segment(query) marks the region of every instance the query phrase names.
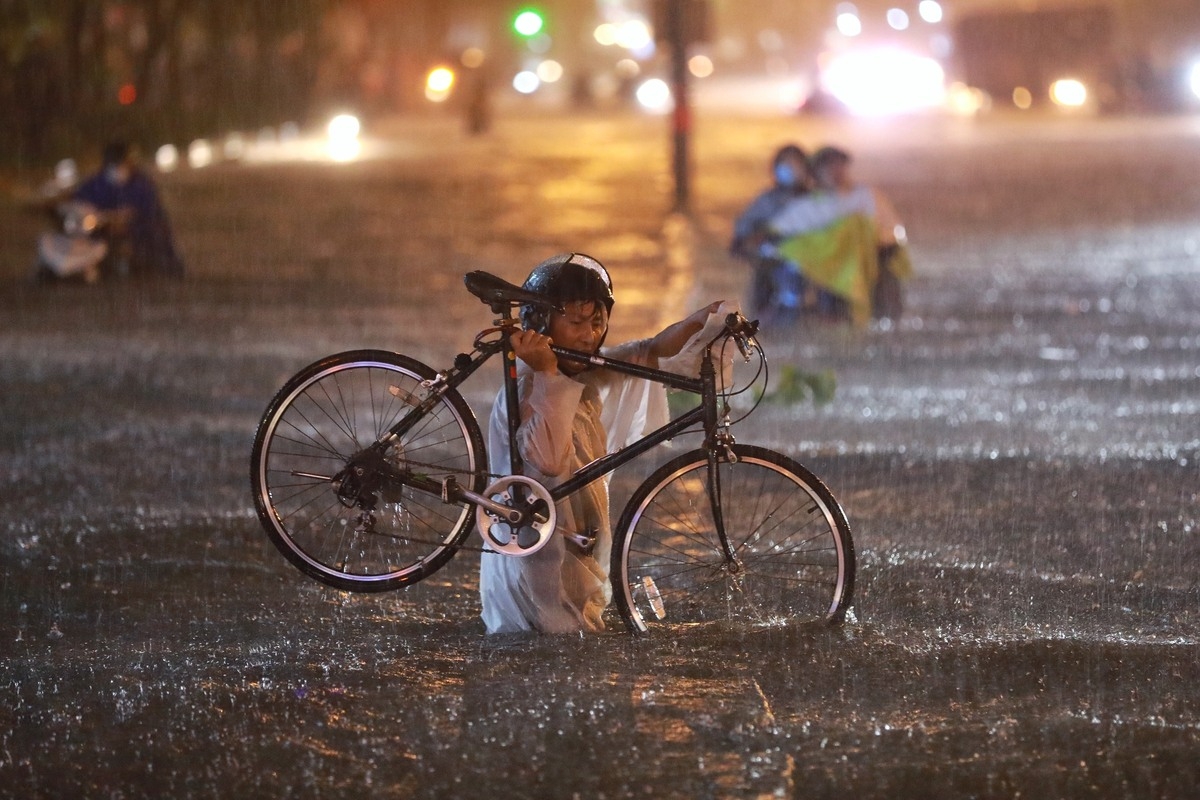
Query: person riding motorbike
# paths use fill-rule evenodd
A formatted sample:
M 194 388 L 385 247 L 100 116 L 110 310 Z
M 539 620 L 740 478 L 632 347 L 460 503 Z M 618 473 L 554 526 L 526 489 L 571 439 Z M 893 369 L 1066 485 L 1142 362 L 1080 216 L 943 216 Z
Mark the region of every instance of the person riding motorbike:
M 104 234 L 110 220 L 91 204 L 80 201 L 68 200 L 60 202 L 41 202 L 36 205 L 36 210 L 47 215 L 52 221 L 52 229 L 42 233 L 38 239 L 34 279 L 39 282 L 63 280 L 81 280 L 88 284 L 97 282 L 105 271 L 112 252 Z
M 771 164 L 772 186 L 757 196 L 735 222 L 729 253 L 750 263 L 753 271 L 748 299 L 748 313 L 761 317 L 765 326 L 794 321 L 803 304 L 805 282 L 797 265 L 789 263 L 780 257 L 771 240 L 767 223 L 789 202 L 808 193 L 812 182 L 806 154 L 797 144 L 787 144 L 776 151 Z
M 116 141 L 104 147 L 102 168 L 83 182 L 73 193 L 73 199 L 90 204 L 105 215 L 109 222 L 105 234 L 112 252 L 111 262 L 117 274 L 183 276 L 184 264 L 176 249 L 169 219 L 153 180 L 137 163 L 127 142 Z

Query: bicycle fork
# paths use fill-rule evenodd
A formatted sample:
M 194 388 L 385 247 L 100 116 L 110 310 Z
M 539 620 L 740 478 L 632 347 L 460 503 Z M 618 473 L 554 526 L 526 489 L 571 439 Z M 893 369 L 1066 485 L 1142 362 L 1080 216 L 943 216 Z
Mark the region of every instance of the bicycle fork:
M 728 428 L 728 409 L 717 395 L 715 369 L 712 358 L 705 358 L 701 364 L 700 376 L 703 384 L 702 404 L 705 409 L 704 427 L 706 432 L 705 448 L 707 453 L 708 471 L 707 485 L 710 507 L 718 542 L 729 573 L 734 575 L 740 572 L 741 566 L 731 545 L 726 529 L 721 500 L 722 490 L 719 467 L 722 462 L 735 463 L 738 459 L 732 448 L 734 439 Z

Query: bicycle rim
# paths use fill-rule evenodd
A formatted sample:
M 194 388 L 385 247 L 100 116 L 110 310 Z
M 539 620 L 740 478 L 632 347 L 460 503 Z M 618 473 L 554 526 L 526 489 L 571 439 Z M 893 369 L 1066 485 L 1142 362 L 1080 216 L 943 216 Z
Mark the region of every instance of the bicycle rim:
M 403 356 L 379 351 L 356 351 L 330 357 L 303 370 L 282 387 L 260 424 L 252 457 L 251 475 L 257 512 L 269 536 L 287 558 L 308 575 L 337 588 L 358 591 L 378 591 L 410 584 L 433 572 L 449 559 L 473 526 L 474 509 L 466 504 L 444 504 L 439 497 L 384 479 L 363 505 L 338 496 L 334 479 L 353 456 L 375 442 L 427 395 L 421 383 L 435 375 L 427 366 Z M 483 444 L 476 420 L 462 398 L 454 391 L 446 393 L 385 455 L 388 469 L 415 472 L 436 480 L 453 475 L 460 485 L 480 491 L 483 483 Z
M 716 532 L 708 489 L 706 451 L 688 452 L 660 468 L 637 489 L 622 514 L 615 540 L 612 570 L 616 605 L 631 630 L 643 633 L 657 626 L 725 622 L 749 625 L 769 625 L 841 621 L 851 601 L 855 566 L 852 539 L 846 517 L 829 489 L 804 467 L 781 454 L 760 447 L 734 445 L 738 461 L 720 463 L 720 504 L 733 561 L 729 560 Z

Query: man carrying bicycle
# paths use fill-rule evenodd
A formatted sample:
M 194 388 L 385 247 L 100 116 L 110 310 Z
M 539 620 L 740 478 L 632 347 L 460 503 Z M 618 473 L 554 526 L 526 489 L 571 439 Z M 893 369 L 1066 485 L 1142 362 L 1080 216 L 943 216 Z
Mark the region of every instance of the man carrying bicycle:
M 523 330 L 512 334 L 511 343 L 518 360 L 518 393 L 521 417 L 515 444 L 528 476 L 549 486 L 582 466 L 622 446 L 642 432 L 651 400 L 651 383 L 560 358 L 550 349 L 552 344 L 586 352 L 599 352 L 606 338 L 614 300 L 610 275 L 598 261 L 584 254 L 567 253 L 545 260 L 530 273 L 522 288 L 546 297 L 563 310 L 550 312 L 527 304 L 521 311 Z M 484 551 L 481 561 L 482 618 L 489 633 L 528 631 L 555 633 L 603 630 L 602 612 L 612 597 L 608 576 L 612 541 L 607 479 L 596 481 L 557 503 L 557 523 L 560 531 L 595 539 L 590 548 L 563 536 L 553 535 L 543 548 L 523 558 L 510 558 Z M 677 355 L 721 305 L 714 302 L 651 337 L 604 349 L 605 356 L 656 368 L 660 359 Z M 494 404 L 488 430 L 489 469 L 494 474 L 508 474 L 509 427 L 503 390 Z

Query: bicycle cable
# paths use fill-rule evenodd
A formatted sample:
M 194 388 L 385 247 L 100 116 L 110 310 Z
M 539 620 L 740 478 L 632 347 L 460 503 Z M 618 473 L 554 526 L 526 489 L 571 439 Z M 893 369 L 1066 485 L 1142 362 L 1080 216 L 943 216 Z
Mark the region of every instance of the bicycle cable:
M 762 402 L 766 395 L 766 388 L 769 383 L 769 368 L 765 353 L 755 338 L 749 338 L 754 352 L 758 354 L 759 364 L 754 374 L 743 387 L 730 390 L 724 385 L 724 372 L 721 373 L 722 386 L 719 394 L 726 398 L 737 396 L 751 390 L 758 382 L 761 376 L 763 382 L 762 391 L 756 395 L 753 405 L 740 416 L 728 423 L 729 428 L 739 423 L 751 415 Z M 732 337 L 727 337 L 721 345 L 720 358 L 723 364 L 725 357 L 725 351 Z

